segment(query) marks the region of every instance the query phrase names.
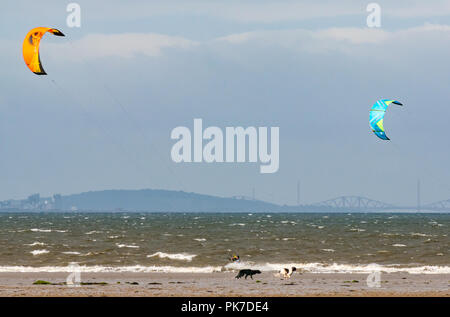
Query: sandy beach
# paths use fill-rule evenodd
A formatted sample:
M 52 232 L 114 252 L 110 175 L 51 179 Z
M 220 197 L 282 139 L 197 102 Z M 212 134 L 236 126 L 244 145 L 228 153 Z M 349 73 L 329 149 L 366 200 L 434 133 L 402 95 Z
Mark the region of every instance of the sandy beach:
M 347 274 L 343 273 L 325 274 L 306 273 L 293 275 L 291 279 L 286 280 L 275 277 L 273 273 L 265 272 L 250 279 L 234 279 L 235 273 L 223 273 L 197 274 L 187 273 L 81 273 L 81 285 L 77 287 L 70 287 L 64 284 L 68 273 L 0 273 L 0 296 L 4 297 L 25 296 L 101 297 L 108 296 L 150 296 L 154 297 L 163 296 L 191 297 L 200 296 L 227 296 L 270 297 L 287 296 L 291 297 L 300 296 L 400 296 L 404 297 L 419 296 L 441 296 L 450 297 L 450 274 L 418 274 L 398 273 L 382 274 L 380 287 L 369 288 L 366 282 L 367 274 Z M 53 284 L 39 285 L 32 284 L 38 280 L 46 281 Z

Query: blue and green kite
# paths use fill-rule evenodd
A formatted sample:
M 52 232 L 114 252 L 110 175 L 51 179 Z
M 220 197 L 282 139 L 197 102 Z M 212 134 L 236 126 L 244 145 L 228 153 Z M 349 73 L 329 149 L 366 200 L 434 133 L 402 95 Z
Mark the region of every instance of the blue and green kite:
M 394 104 L 402 106 L 402 103 L 395 100 L 381 99 L 376 102 L 372 107 L 370 111 L 370 125 L 373 131 L 380 139 L 385 140 L 390 140 L 386 135 L 383 124 L 384 116 L 387 109 L 390 104 Z

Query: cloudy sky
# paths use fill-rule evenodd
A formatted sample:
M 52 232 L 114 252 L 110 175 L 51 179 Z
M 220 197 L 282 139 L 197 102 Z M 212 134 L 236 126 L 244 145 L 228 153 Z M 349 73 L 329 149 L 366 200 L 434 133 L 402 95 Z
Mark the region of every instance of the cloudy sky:
M 392 203 L 414 205 L 416 200 L 416 181 L 421 178 L 423 203 L 450 198 L 450 156 L 448 119 L 450 112 L 450 1 L 377 1 L 381 7 L 381 28 L 369 29 L 366 24 L 368 1 L 185 1 L 77 1 L 81 7 L 81 28 L 69 28 L 66 24 L 68 1 L 44 1 L 34 2 L 17 0 L 3 4 L 0 16 L 1 77 L 0 102 L 0 199 L 20 198 L 39 191 L 42 195 L 75 193 L 89 190 L 155 188 L 179 190 L 224 196 L 250 195 L 254 186 L 257 199 L 289 204 L 296 203 L 296 182 L 301 179 L 302 203 L 311 203 L 342 195 L 361 195 Z M 280 170 L 274 174 L 259 174 L 259 164 L 175 164 L 170 157 L 172 129 L 178 126 L 192 127 L 194 118 L 202 118 L 204 126 L 280 126 Z M 49 76 L 36 76 L 27 69 L 21 55 L 22 41 L 28 30 L 37 26 L 51 26 L 65 32 L 65 39 L 46 34 L 41 44 L 41 59 Z M 368 118 L 370 106 L 379 98 L 391 98 L 404 102 L 404 107 L 391 107 L 385 118 L 385 127 L 391 143 L 376 139 L 369 127 Z

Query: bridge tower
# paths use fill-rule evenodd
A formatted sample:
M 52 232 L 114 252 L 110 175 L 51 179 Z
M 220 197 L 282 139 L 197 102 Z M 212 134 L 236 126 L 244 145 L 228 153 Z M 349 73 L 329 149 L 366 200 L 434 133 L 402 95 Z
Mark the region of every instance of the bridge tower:
M 420 179 L 418 179 L 417 184 L 417 212 L 420 212 L 421 210 L 421 199 L 420 195 L 421 193 L 421 188 Z

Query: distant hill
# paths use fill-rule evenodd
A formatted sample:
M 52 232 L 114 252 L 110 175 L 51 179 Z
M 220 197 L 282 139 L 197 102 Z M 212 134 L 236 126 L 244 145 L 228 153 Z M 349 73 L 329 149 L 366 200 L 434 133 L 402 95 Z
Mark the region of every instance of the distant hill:
M 122 210 L 131 211 L 175 212 L 267 212 L 282 211 L 283 207 L 278 205 L 262 201 L 246 199 L 226 198 L 178 191 L 144 189 L 142 190 L 115 190 L 93 191 L 70 195 L 65 196 L 61 196 L 60 208 L 66 210 L 76 209 L 81 210 L 106 211 Z
M 107 212 L 122 211 L 174 212 L 309 212 L 416 212 L 414 207 L 397 207 L 362 197 L 347 196 L 325 201 L 325 204 L 302 205 L 278 205 L 273 203 L 241 197 L 222 197 L 179 191 L 143 189 L 141 190 L 114 190 L 92 191 L 63 196 L 57 193 L 51 197 L 41 197 L 38 193 L 30 195 L 25 199 L 0 201 L 0 212 L 29 211 L 103 211 Z M 425 212 L 450 212 L 445 207 L 430 209 Z

